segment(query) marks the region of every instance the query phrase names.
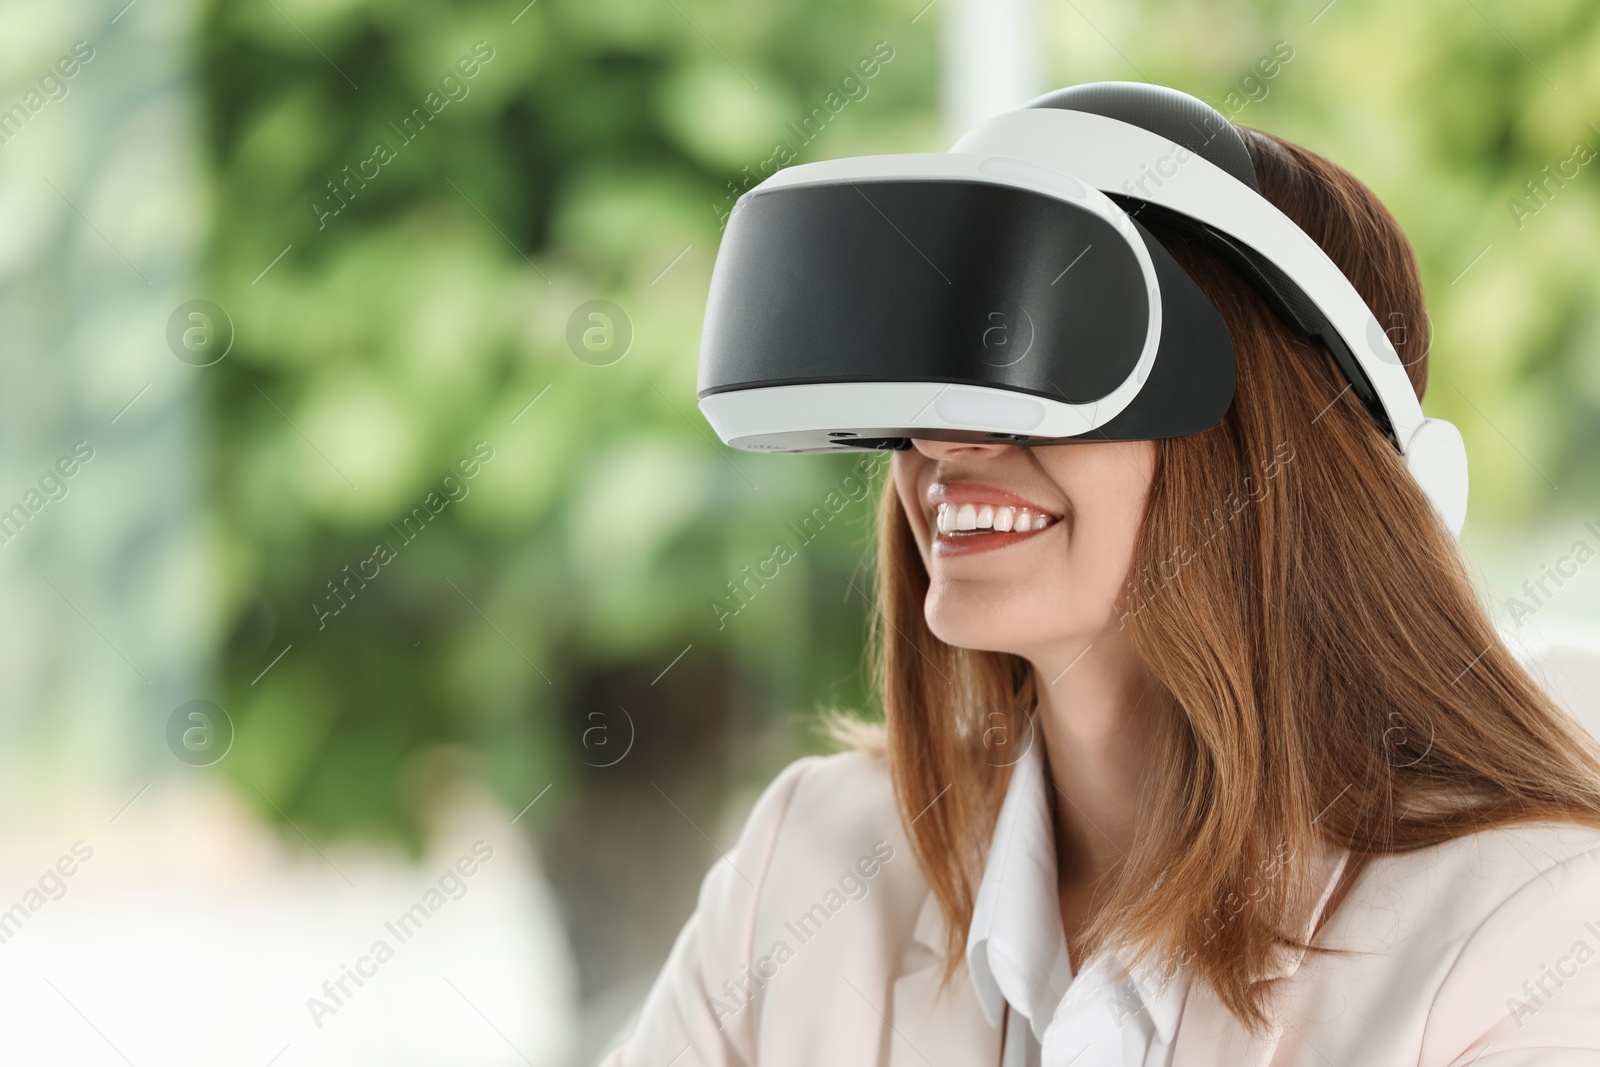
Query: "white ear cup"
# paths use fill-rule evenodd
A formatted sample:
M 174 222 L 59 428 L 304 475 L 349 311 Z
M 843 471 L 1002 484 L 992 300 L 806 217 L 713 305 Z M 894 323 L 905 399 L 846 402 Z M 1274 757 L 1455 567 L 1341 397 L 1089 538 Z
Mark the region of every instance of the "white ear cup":
M 1463 440 L 1457 427 L 1449 421 L 1435 418 L 1425 418 L 1404 449 L 1407 467 L 1422 487 L 1442 520 L 1453 535 L 1459 537 L 1466 513 L 1468 490 L 1467 456 Z

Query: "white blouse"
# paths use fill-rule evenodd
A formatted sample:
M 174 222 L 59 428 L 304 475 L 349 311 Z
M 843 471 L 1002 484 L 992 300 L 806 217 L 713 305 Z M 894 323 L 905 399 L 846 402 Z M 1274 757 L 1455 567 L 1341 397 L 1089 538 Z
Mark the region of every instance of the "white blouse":
M 1041 741 L 1036 730 L 1028 751 L 1017 762 L 998 815 L 969 930 L 967 961 L 977 997 L 991 1024 L 1005 1024 L 1005 1067 L 1170 1067 L 1173 1038 L 1188 986 L 1188 975 L 1181 969 L 1163 985 L 1157 964 L 1145 960 L 1118 983 L 1109 980 L 1113 956 L 1098 952 L 1073 975 L 1060 913 L 1055 849 Z

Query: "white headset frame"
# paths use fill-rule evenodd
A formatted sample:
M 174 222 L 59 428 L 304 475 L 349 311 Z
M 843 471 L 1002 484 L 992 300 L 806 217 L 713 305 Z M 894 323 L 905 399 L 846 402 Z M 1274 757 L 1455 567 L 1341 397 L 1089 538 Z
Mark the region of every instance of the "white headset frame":
M 1315 241 L 1267 199 L 1197 153 L 1146 129 L 1101 115 L 1041 106 L 1004 113 L 980 124 L 957 141 L 950 152 L 1021 159 L 1069 175 L 1101 191 L 1134 196 L 1204 223 L 1263 254 L 1313 300 L 1359 362 L 1387 414 L 1407 466 L 1452 534 L 1458 536 L 1465 517 L 1468 488 L 1467 456 L 1459 430 L 1447 420 L 1425 417 L 1406 373 L 1386 333 L 1355 288 Z M 1171 174 L 1162 173 L 1163 163 L 1171 163 Z

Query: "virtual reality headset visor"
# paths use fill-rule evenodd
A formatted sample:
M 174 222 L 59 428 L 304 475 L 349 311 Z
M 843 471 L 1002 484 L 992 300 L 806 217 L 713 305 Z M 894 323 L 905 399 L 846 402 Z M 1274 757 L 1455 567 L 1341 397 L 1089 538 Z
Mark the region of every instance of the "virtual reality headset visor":
M 785 168 L 741 198 L 729 218 L 709 293 L 696 390 L 701 409 L 727 445 L 772 453 L 908 447 L 910 438 L 1037 444 L 1073 439 L 1126 440 L 1179 436 L 1207 429 L 1222 419 L 1234 392 L 1234 358 L 1228 334 L 1216 310 L 1150 231 L 1104 194 L 1069 175 L 1020 160 L 957 152 L 846 158 Z
M 851 157 L 782 168 L 739 198 L 728 220 L 708 294 L 697 381 L 698 406 L 726 445 L 756 452 L 806 452 L 909 447 L 911 438 L 1038 445 L 1069 441 L 1161 439 L 1205 431 L 1223 419 L 1235 393 L 1235 355 L 1221 315 L 1145 224 L 1208 248 L 1253 288 L 1293 330 L 1325 347 L 1347 382 L 1346 390 L 1394 445 L 1449 530 L 1460 534 L 1469 484 L 1462 436 L 1449 420 L 1426 417 L 1388 331 L 1324 249 L 1261 193 L 1244 134 L 1203 101 L 1173 89 L 1141 83 L 1103 82 L 1065 88 L 984 121 L 946 152 Z

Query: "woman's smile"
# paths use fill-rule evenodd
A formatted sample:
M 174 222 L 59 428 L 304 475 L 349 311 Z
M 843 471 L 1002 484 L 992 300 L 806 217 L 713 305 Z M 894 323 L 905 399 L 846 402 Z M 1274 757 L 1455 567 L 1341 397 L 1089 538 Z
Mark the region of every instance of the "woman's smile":
M 933 555 L 940 558 L 999 549 L 1027 540 L 1059 524 L 1061 516 L 1018 494 L 992 486 L 973 482 L 934 482 L 929 489 L 926 499 L 933 511 Z

